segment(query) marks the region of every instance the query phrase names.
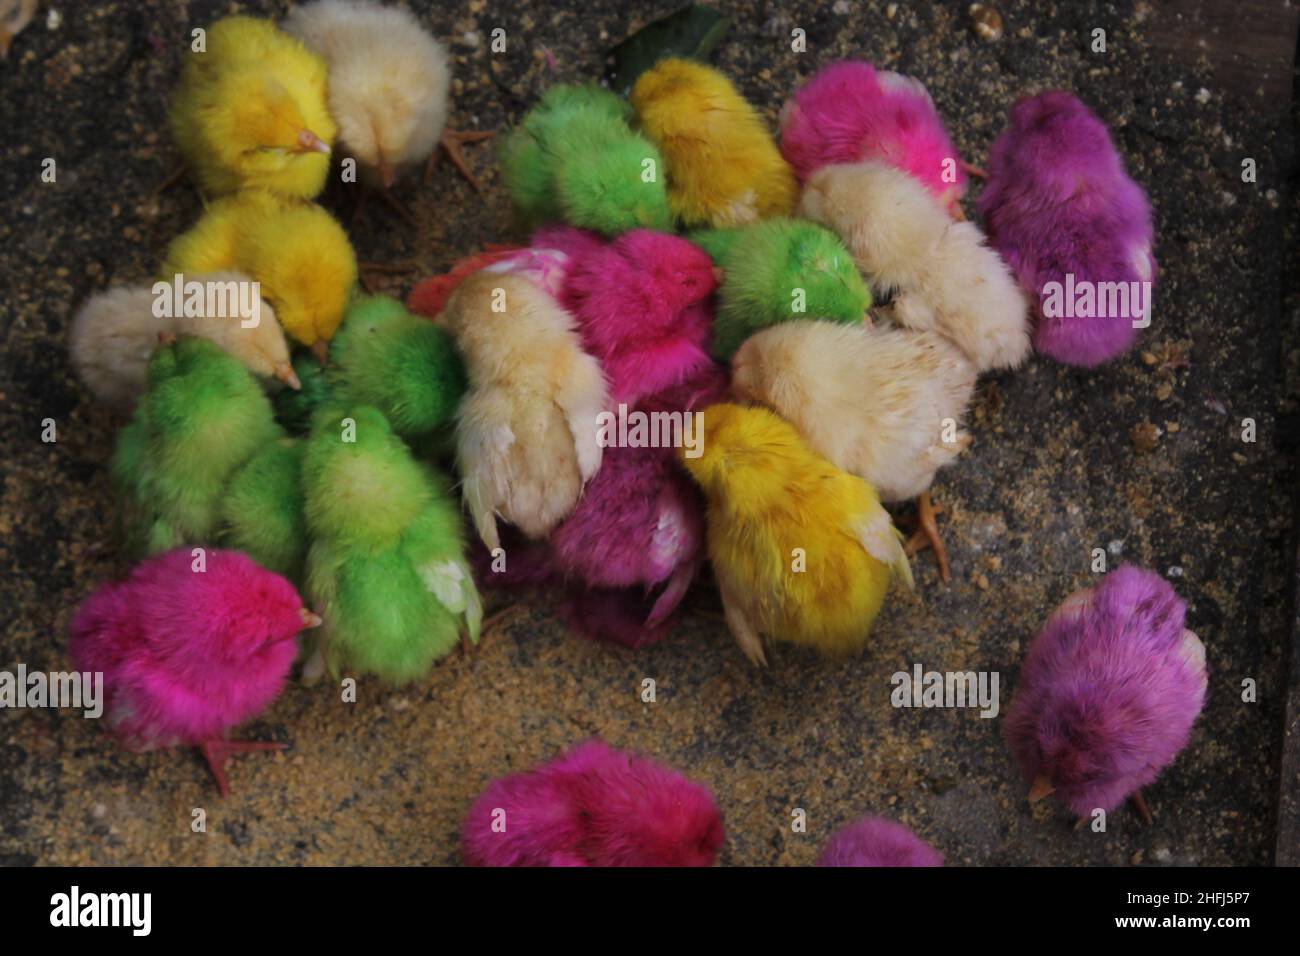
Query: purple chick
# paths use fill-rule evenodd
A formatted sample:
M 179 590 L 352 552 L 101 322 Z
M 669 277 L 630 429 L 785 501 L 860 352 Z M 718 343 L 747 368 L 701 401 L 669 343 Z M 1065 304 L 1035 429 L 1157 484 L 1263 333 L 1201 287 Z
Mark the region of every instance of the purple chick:
M 1108 574 L 1098 586 L 1073 593 L 1051 616 L 1030 647 L 1021 670 L 1016 696 L 1008 713 L 1004 731 L 1026 781 L 1031 783 L 1031 803 L 1052 793 L 1081 819 L 1098 808 L 1110 812 L 1131 795 L 1144 817 L 1149 817 L 1139 790 L 1153 782 L 1187 744 L 1192 725 L 1205 704 L 1208 678 L 1204 644 L 1184 626 L 1185 604 L 1158 574 L 1126 565 Z
M 867 816 L 835 832 L 827 843 L 817 861 L 817 867 L 942 867 L 943 856 L 905 826 L 879 817 Z
M 1063 363 L 1090 368 L 1126 352 L 1136 341 L 1135 321 L 1150 321 L 1150 291 L 1157 267 L 1152 254 L 1153 233 L 1150 206 L 1144 190 L 1131 179 L 1104 123 L 1075 96 L 1065 91 L 1049 91 L 1019 101 L 1012 110 L 1010 124 L 991 147 L 987 182 L 978 203 L 993 245 L 1015 271 L 1021 284 L 1038 303 L 1035 349 Z M 1074 289 L 1091 289 L 1093 308 L 1075 309 L 1065 276 L 1074 275 Z M 1101 283 L 1123 283 L 1128 297 L 1105 303 L 1110 287 Z M 1048 283 L 1059 283 L 1063 292 L 1058 299 L 1049 295 Z M 1142 294 L 1144 307 L 1134 301 L 1133 293 Z M 1091 316 L 1073 314 L 1090 310 Z

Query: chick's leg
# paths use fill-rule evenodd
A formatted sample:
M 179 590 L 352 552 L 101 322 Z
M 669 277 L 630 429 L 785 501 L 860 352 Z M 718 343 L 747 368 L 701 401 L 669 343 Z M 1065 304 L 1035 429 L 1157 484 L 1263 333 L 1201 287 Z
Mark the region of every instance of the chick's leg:
M 482 187 L 467 164 L 461 146 L 465 144 L 484 140 L 493 136 L 495 131 L 458 131 L 445 128 L 441 140 L 441 147 L 456 168 L 477 192 L 483 192 Z M 432 179 L 433 170 L 439 153 L 435 150 L 430 156 L 425 169 L 425 184 L 429 183 Z
M 941 580 L 945 583 L 949 583 L 951 576 L 946 551 L 938 531 L 936 517 L 943 512 L 943 507 L 933 502 L 929 490 L 917 498 L 917 513 L 913 521 L 917 527 L 904 548 L 910 558 L 927 547 L 933 548 L 939 567 Z
M 280 751 L 286 749 L 286 744 L 274 742 L 244 741 L 231 741 L 220 739 L 213 739 L 204 742 L 200 747 L 214 778 L 222 797 L 229 795 L 229 785 L 225 773 L 225 765 L 230 756 L 237 753 Z
M 1130 796 L 1135 808 L 1143 820 L 1148 825 L 1153 824 L 1153 817 L 1141 790 L 1139 789 Z

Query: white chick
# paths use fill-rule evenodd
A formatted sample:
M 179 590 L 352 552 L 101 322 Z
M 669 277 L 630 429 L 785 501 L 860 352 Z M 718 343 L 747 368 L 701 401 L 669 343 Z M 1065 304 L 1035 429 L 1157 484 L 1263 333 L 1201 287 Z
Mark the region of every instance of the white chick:
M 907 328 L 940 332 L 953 341 L 982 372 L 999 368 L 1013 368 L 1024 362 L 1030 351 L 1029 305 L 1010 270 L 973 222 L 954 222 L 940 204 L 910 175 L 883 163 L 868 162 L 824 166 L 810 177 L 800 200 L 799 214 L 836 231 L 879 293 L 895 295 L 886 315 Z
M 732 359 L 732 391 L 738 399 L 763 403 L 794 425 L 811 447 L 841 469 L 867 480 L 887 502 L 918 498 L 918 529 L 909 545 L 910 553 L 927 544 L 934 549 L 943 581 L 949 580 L 947 556 L 939 535 L 929 491 L 938 469 L 952 462 L 972 441 L 960 427 L 973 393 L 977 372 L 972 362 L 944 336 L 933 332 L 808 320 L 783 323 L 767 328 L 745 341 Z
M 464 500 L 483 542 L 492 550 L 500 546 L 495 518 L 498 514 L 533 539 L 545 537 L 575 506 L 585 485 L 598 471 L 603 454 L 598 439 L 598 417 L 608 406 L 606 384 L 597 360 L 584 352 L 572 317 L 525 275 L 483 270 L 463 281 L 434 321 L 453 335 L 465 359 L 470 387 L 457 414 L 456 447 Z
M 431 160 L 439 142 L 476 190 L 482 189 L 463 158 L 459 145 L 490 137 L 492 132 L 459 132 L 446 129 L 451 80 L 448 52 L 408 10 L 364 0 L 319 0 L 293 9 L 281 26 L 326 60 L 329 78 L 328 107 L 338 127 L 341 152 L 355 158 L 368 184 L 387 190 L 406 169 Z
M 95 295 L 82 304 L 73 319 L 70 331 L 70 355 L 79 377 L 92 393 L 108 405 L 129 411 L 145 390 L 149 363 L 161 337 L 169 341 L 182 334 L 209 339 L 242 362 L 254 375 L 277 378 L 296 390 L 301 386 L 290 362 L 289 348 L 270 303 L 259 299 L 258 325 L 244 328 L 237 295 L 217 298 L 222 307 L 212 316 L 159 316 L 154 312 L 158 298 L 151 285 L 119 287 Z M 214 273 L 195 277 L 192 281 L 222 283 L 252 281 L 240 273 Z

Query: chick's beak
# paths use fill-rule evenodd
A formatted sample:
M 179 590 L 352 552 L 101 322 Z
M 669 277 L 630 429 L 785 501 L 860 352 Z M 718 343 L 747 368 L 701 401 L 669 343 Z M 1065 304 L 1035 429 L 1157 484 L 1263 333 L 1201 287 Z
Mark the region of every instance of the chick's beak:
M 1054 792 L 1054 786 L 1048 777 L 1044 774 L 1039 774 L 1033 781 L 1028 794 L 1028 800 L 1030 804 L 1036 803 Z
M 276 363 L 273 376 L 295 390 L 301 390 L 301 383 L 292 366 L 286 362 Z
M 320 626 L 323 622 L 323 618 L 303 606 L 300 610 L 300 617 L 303 623 L 304 629 L 311 629 Z
M 313 151 L 328 155 L 330 152 L 330 146 L 322 140 L 315 133 L 305 128 L 299 131 L 297 139 L 298 146 L 296 152 L 306 152 Z

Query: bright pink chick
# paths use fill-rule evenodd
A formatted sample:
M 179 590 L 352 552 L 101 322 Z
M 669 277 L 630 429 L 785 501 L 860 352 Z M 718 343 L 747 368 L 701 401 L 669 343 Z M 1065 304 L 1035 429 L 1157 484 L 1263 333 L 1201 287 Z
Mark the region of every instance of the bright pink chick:
M 926 186 L 945 207 L 954 208 L 966 191 L 966 171 L 925 87 L 915 79 L 893 72 L 875 70 L 871 63 L 844 60 L 821 69 L 784 104 L 781 119 L 781 151 L 802 182 L 825 165 L 880 160 L 908 173 Z
M 105 713 L 110 731 L 129 749 L 139 751 L 184 744 L 202 747 L 223 795 L 228 791 L 223 769 L 225 758 L 236 751 L 281 749 L 282 745 L 224 741 L 227 730 L 261 713 L 282 690 L 296 654 L 295 635 L 321 620 L 305 608 L 294 587 L 284 578 L 265 569 L 240 552 L 207 550 L 205 570 L 195 570 L 191 549 L 183 548 L 155 556 L 136 566 L 125 581 L 104 583 L 76 612 L 70 626 L 69 653 L 77 670 L 104 673 Z
M 598 244 L 578 230 L 549 229 L 533 240 L 555 245 L 566 231 L 571 237 L 560 247 L 572 254 L 559 301 L 576 319 L 586 350 L 599 360 L 609 382 L 611 405 L 626 403 L 630 408 L 643 398 L 696 377 L 713 364 L 706 350 L 712 322 L 711 298 L 718 284 L 711 257 L 683 238 L 647 230 L 633 230 L 608 243 Z
M 463 859 L 474 866 L 710 866 L 724 840 L 722 820 L 709 789 L 646 757 L 613 749 L 600 740 L 591 740 L 531 771 L 493 780 L 469 810 L 461 834 Z
M 867 816 L 835 832 L 827 843 L 817 861 L 817 865 L 823 867 L 942 867 L 943 856 L 905 826 L 880 817 Z
M 1184 625 L 1185 605 L 1166 581 L 1153 572 L 1126 565 L 1108 574 L 1098 586 L 1074 593 L 1053 613 L 1027 653 L 1003 731 L 1031 788 L 1031 803 L 1051 793 L 1082 819 L 1098 808 L 1110 812 L 1131 795 L 1146 816 L 1139 790 L 1155 780 L 1188 743 L 1190 731 L 1205 702 L 1208 677 L 1203 643 Z
M 1090 368 L 1126 352 L 1135 343 L 1138 328 L 1149 322 L 1156 263 L 1152 254 L 1153 231 L 1150 206 L 1143 189 L 1130 178 L 1105 124 L 1072 93 L 1052 90 L 1020 101 L 1012 110 L 1010 124 L 993 145 L 990 155 L 989 178 L 978 203 L 992 242 L 1037 304 L 1036 350 L 1063 363 Z M 1056 284 L 1061 294 L 1054 298 L 1048 284 Z

